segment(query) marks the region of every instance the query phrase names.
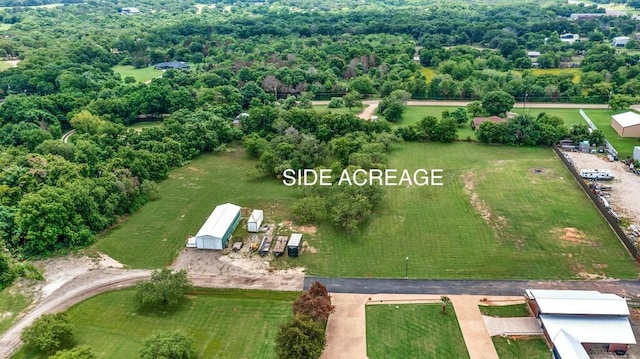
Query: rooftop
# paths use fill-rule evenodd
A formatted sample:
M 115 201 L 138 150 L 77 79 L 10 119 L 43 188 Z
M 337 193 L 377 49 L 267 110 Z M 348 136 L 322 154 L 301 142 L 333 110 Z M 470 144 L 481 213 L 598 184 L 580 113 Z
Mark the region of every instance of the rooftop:
M 617 316 L 586 316 L 564 315 L 549 315 L 541 314 L 540 317 L 543 325 L 550 337 L 556 338 L 562 330 L 580 343 L 599 343 L 608 344 L 612 343 L 621 344 L 637 344 L 628 318 Z
M 528 297 L 535 300 L 542 314 L 592 315 L 593 316 L 628 316 L 630 313 L 625 299 L 614 294 L 608 294 L 595 291 L 559 290 L 535 290 L 527 289 L 525 291 Z
M 611 116 L 616 121 L 623 127 L 628 127 L 638 125 L 640 125 L 640 115 L 634 112 L 630 111 L 627 112 Z

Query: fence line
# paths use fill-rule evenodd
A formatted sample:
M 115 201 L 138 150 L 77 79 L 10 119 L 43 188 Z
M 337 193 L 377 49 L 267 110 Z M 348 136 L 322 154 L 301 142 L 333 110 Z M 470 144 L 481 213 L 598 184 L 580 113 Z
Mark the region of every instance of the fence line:
M 580 114 L 587 123 L 589 127 L 593 130 L 596 130 L 597 128 L 590 118 L 586 114 L 583 110 L 584 109 L 580 109 L 579 112 Z M 607 152 L 612 155 L 617 157 L 618 156 L 618 152 L 609 141 L 605 139 L 605 147 L 607 148 Z
M 608 210 L 598 199 L 588 186 L 584 179 L 579 174 L 572 161 L 559 149 L 557 145 L 553 145 L 553 149 L 562 162 L 563 162 L 584 191 L 600 211 L 619 238 L 625 246 L 631 255 L 636 261 L 640 261 L 638 250 L 634 244 L 622 229 L 616 219 L 610 214 Z

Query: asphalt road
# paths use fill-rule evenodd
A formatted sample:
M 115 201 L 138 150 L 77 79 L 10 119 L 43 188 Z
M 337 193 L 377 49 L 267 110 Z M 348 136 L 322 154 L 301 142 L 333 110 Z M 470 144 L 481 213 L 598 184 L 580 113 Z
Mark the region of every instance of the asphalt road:
M 523 295 L 525 289 L 529 288 L 536 289 L 554 289 L 593 290 L 610 293 L 614 293 L 626 297 L 640 298 L 640 280 L 601 280 L 579 281 L 545 281 L 523 280 L 438 280 L 416 279 L 386 279 L 364 278 L 338 278 L 314 277 L 306 276 L 304 282 L 304 290 L 307 290 L 314 281 L 318 281 L 327 287 L 329 292 L 342 293 L 379 294 L 383 293 L 390 294 L 427 294 L 450 295 L 462 295 L 513 296 Z

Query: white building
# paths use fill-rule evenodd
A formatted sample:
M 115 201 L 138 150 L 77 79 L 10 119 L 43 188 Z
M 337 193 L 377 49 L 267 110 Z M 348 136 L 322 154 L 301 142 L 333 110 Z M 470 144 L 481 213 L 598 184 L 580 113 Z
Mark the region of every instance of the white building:
M 552 347 L 555 359 L 584 359 L 589 358 L 588 351 L 597 347 L 605 348 L 608 352 L 626 353 L 630 344 L 636 344 L 636 340 L 628 318 L 630 313 L 625 299 L 614 294 L 608 294 L 595 291 L 563 290 L 542 290 L 526 289 L 525 292 L 529 306 L 534 315 L 539 318 L 545 337 Z
M 233 204 L 228 203 L 217 206 L 213 211 L 195 236 L 197 249 L 208 249 L 221 250 L 226 247 L 228 241 L 239 222 L 241 217 L 241 208 Z
M 260 227 L 263 221 L 263 210 L 254 209 L 251 214 L 247 222 L 247 231 L 255 233 L 259 232 Z
M 560 40 L 563 42 L 570 43 L 568 44 L 573 44 L 574 42 L 579 40 L 579 35 L 577 34 L 568 33 L 560 35 Z
M 120 12 L 123 14 L 128 15 L 135 15 L 140 13 L 139 9 L 138 9 L 134 7 L 123 7 Z
M 614 37 L 612 41 L 611 40 L 611 45 L 614 47 L 623 47 L 629 42 L 630 38 L 625 36 L 620 36 L 622 37 Z

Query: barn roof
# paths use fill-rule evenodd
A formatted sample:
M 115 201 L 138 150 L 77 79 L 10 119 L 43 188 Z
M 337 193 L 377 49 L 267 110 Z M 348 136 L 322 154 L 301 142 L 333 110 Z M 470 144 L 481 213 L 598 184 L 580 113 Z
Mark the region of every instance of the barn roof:
M 570 335 L 561 329 L 553 340 L 553 344 L 556 350 L 562 359 L 589 359 L 589 356 L 580 342 L 580 341 Z
M 536 290 L 528 289 L 524 290 L 529 298 L 535 299 L 541 313 L 546 314 L 598 315 L 615 315 L 628 316 L 630 313 L 625 299 L 614 294 L 602 293 L 595 291 L 565 290 Z
M 233 223 L 240 212 L 241 207 L 230 203 L 226 203 L 216 207 L 205 222 L 196 235 L 196 237 L 209 236 L 216 238 L 223 238 L 229 228 Z
M 634 112 L 630 111 L 627 112 L 611 116 L 617 122 L 623 127 L 629 127 L 633 126 L 640 125 L 640 115 Z

